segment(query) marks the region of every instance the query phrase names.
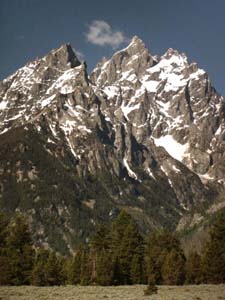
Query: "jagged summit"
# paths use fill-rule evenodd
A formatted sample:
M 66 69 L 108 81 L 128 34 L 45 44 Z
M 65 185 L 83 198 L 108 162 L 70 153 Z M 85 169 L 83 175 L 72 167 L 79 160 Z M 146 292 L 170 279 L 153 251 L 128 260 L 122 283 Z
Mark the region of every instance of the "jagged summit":
M 140 49 L 146 48 L 145 45 L 145 44 L 142 39 L 135 35 L 131 40 L 127 47 L 119 51 L 129 50 L 127 49 L 135 48 L 140 51 Z
M 116 52 L 110 59 L 99 64 L 95 68 L 90 76 L 93 82 L 94 82 L 98 85 L 104 85 L 111 84 L 115 81 L 119 80 L 120 81 L 125 78 L 127 74 L 137 76 L 142 74 L 146 69 L 150 67 L 155 63 L 154 59 L 147 48 L 145 46 L 142 40 L 136 36 L 134 36 L 129 45 L 125 48 L 121 50 Z
M 73 248 L 79 239 L 86 238 L 99 220 L 107 221 L 112 211 L 123 208 L 129 211 L 136 219 L 143 232 L 147 232 L 151 227 L 165 227 L 175 229 L 193 228 L 206 220 L 208 216 L 225 206 L 224 202 L 225 168 L 225 99 L 218 95 L 212 85 L 207 73 L 195 63 L 189 64 L 186 56 L 170 48 L 162 57 L 153 57 L 140 38 L 134 37 L 126 48 L 116 52 L 110 59 L 103 59 L 96 67 L 89 78 L 86 71 L 86 65 L 79 62 L 71 46 L 67 44 L 51 51 L 44 57 L 29 63 L 1 82 L 0 87 L 0 206 L 11 213 L 16 210 L 20 210 L 28 214 L 36 240 L 61 252 Z
M 145 46 L 145 45 L 142 39 L 136 35 L 132 37 L 134 38 L 131 39 L 131 43 L 129 44 L 139 44 Z
M 72 68 L 80 65 L 81 64 L 74 51 L 71 45 L 72 44 L 66 43 L 68 44 L 64 44 L 60 47 L 49 52 L 49 53 L 45 58 L 47 62 L 51 65 L 55 65 L 62 68 L 63 67 L 67 68 L 69 63 L 69 66 Z

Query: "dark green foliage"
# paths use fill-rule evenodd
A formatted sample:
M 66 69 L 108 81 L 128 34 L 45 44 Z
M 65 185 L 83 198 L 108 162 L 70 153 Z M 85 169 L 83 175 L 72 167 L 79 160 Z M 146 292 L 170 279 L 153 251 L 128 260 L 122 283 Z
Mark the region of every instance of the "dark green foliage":
M 59 256 L 57 256 L 55 252 L 50 252 L 50 253 L 46 262 L 45 266 L 47 281 L 48 285 L 52 286 L 55 285 L 60 285 L 64 284 L 65 280 L 65 276 L 63 268 L 63 259 Z
M 6 250 L 7 256 L 9 260 L 9 274 L 10 272 L 9 280 L 9 284 L 15 285 L 30 284 L 31 271 L 33 266 L 34 258 L 34 251 L 30 234 L 29 228 L 24 218 L 20 215 L 16 215 L 10 222 L 8 226 L 8 235 L 6 239 Z
M 6 246 L 6 240 L 8 233 L 8 226 L 10 221 L 9 217 L 8 217 L 4 214 L 0 212 L 0 246 L 1 248 Z
M 130 270 L 130 275 L 132 283 L 133 284 L 139 284 L 143 283 L 143 275 L 144 277 L 143 270 L 143 255 L 139 254 L 134 254 L 132 258 Z
M 156 284 L 163 284 L 165 280 L 168 281 L 168 278 L 165 277 L 166 275 L 163 276 L 163 268 L 167 268 L 168 266 L 172 264 L 173 257 L 179 258 L 179 265 L 181 273 L 183 273 L 184 263 L 184 255 L 181 249 L 180 243 L 178 239 L 172 234 L 167 231 L 160 231 L 158 232 L 154 232 L 150 235 L 146 249 L 146 257 L 147 273 L 148 277 L 153 275 L 155 279 Z M 167 267 L 163 265 L 167 264 Z
M 210 233 L 211 240 L 206 244 L 202 258 L 195 252 L 189 254 L 187 261 L 186 260 L 177 237 L 167 231 L 153 232 L 149 238 L 144 256 L 144 243 L 137 226 L 130 215 L 122 210 L 110 227 L 99 225 L 89 244 L 81 245 L 71 260 L 67 260 L 50 250 L 40 249 L 35 252 L 33 247 L 28 225 L 23 216 L 18 215 L 10 219 L 0 213 L 0 285 L 16 285 L 31 284 L 39 286 L 46 286 L 61 285 L 66 283 L 85 285 L 93 284 L 106 285 L 141 284 L 148 282 L 148 286 L 145 292 L 147 296 L 158 292 L 155 284 L 180 285 L 185 282 L 189 284 L 200 284 L 203 278 L 206 283 L 225 283 L 225 277 L 225 219 L 222 214 L 216 221 Z
M 203 272 L 204 282 L 209 283 L 225 283 L 225 213 L 219 215 L 214 224 L 210 232 L 210 241 L 206 245 L 203 254 L 203 260 L 202 264 Z
M 41 250 L 37 251 L 34 266 L 32 273 L 32 283 L 33 285 L 42 286 L 48 286 L 61 285 L 65 283 L 64 262 L 63 258 L 48 250 L 43 249 L 39 249 Z
M 88 285 L 90 283 L 91 275 L 91 270 L 90 259 L 88 249 L 85 248 L 87 247 L 84 247 L 81 253 L 81 266 L 80 284 L 83 285 Z
M 181 285 L 184 283 L 185 279 L 185 258 L 181 249 L 177 250 L 178 249 L 172 249 L 166 256 L 162 268 L 162 270 L 163 284 L 170 285 Z
M 92 284 L 109 285 L 130 284 L 143 283 L 143 269 L 144 253 L 143 240 L 136 225 L 129 214 L 124 211 L 122 211 L 114 221 L 110 228 L 103 225 L 98 226 L 96 232 L 91 240 L 89 251 L 85 250 L 78 251 L 74 257 L 69 267 L 69 272 L 68 279 L 70 283 L 77 284 L 83 284 L 91 281 Z
M 41 286 L 45 286 L 47 283 L 47 278 L 46 274 L 45 265 L 48 259 L 49 253 L 49 251 L 44 249 L 41 249 L 36 252 L 36 254 L 34 266 L 32 272 L 32 279 L 31 281 L 32 285 Z
M 188 255 L 186 263 L 186 283 L 191 284 L 200 284 L 202 281 L 202 270 L 201 257 L 197 252 L 193 251 Z
M 143 259 L 143 240 L 140 234 L 137 226 L 129 214 L 122 210 L 121 212 L 112 225 L 111 233 L 112 239 L 112 258 L 116 266 L 116 278 L 114 277 L 114 284 L 128 284 L 137 283 L 143 280 L 139 274 L 142 273 Z M 138 260 L 140 263 L 138 269 L 136 264 Z
M 97 283 L 101 285 L 108 285 L 112 284 L 113 274 L 113 264 L 111 254 L 111 237 L 109 228 L 104 225 L 99 225 L 91 241 L 91 248 L 90 253 L 91 261 L 92 265 L 91 276 L 92 283 Z
M 68 266 L 68 274 L 67 272 L 68 279 L 68 283 L 70 284 L 77 285 L 75 284 L 87 285 L 90 283 L 91 273 L 91 267 L 88 250 L 87 250 L 85 246 L 80 246 L 80 247 L 76 252 L 73 257 Z
M 10 280 L 10 275 L 9 260 L 6 241 L 8 234 L 8 230 L 9 218 L 5 215 L 2 213 L 0 213 L 0 285 L 5 285 L 9 284 Z
M 68 278 L 68 283 L 71 284 L 75 285 L 80 283 L 81 273 L 81 263 L 82 253 L 82 249 L 78 249 L 78 251 L 74 254 L 73 258 L 69 264 L 68 267 L 68 274 L 67 272 Z
M 97 262 L 97 266 L 96 272 L 97 270 L 96 283 L 97 283 L 104 286 L 111 285 L 113 282 L 113 277 L 114 273 L 113 270 L 114 264 L 111 259 L 112 259 L 110 253 L 105 251 L 102 251 L 99 255 L 98 253 Z
M 63 258 L 48 250 L 41 249 L 35 252 L 32 241 L 28 224 L 27 223 L 22 215 L 18 214 L 14 217 L 10 219 L 6 218 L 2 213 L 0 216 L 0 269 L 0 285 L 23 285 L 32 284 L 40 286 L 47 285 L 60 285 L 64 283 L 66 274 L 64 269 L 65 261 Z

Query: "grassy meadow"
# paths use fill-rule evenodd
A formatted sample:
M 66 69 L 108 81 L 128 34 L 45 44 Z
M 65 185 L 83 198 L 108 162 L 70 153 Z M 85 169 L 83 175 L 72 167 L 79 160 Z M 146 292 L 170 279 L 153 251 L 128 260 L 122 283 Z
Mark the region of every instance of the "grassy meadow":
M 24 286 L 14 287 L 10 286 L 0 287 L 0 300 L 99 300 L 104 299 L 113 300 L 144 300 L 148 299 L 153 300 L 225 300 L 225 285 L 203 285 L 169 286 L 160 286 L 158 290 L 158 294 L 149 296 L 145 296 L 144 293 L 145 286 L 141 285 L 135 285 L 133 286 L 104 287 L 96 286 L 71 286 L 49 287 L 44 287 Z

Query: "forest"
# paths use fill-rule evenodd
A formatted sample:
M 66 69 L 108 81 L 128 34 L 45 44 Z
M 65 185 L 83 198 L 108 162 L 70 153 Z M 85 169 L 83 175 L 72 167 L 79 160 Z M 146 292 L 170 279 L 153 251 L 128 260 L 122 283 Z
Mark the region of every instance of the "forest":
M 2 213 L 0 215 L 0 285 L 33 285 L 37 286 L 74 285 L 100 285 L 104 286 L 115 285 L 151 284 L 162 285 L 176 285 L 209 283 L 216 284 L 225 283 L 225 214 L 221 213 L 214 222 L 210 230 L 210 239 L 205 242 L 202 252 L 198 253 L 194 250 L 185 257 L 178 235 L 165 230 L 152 231 L 148 237 L 143 237 L 139 231 L 138 226 L 129 214 L 122 210 L 116 218 L 108 225 L 98 224 L 95 232 L 88 242 L 79 245 L 71 257 L 64 257 L 49 249 L 35 247 L 32 238 L 28 223 L 22 214 L 18 214 L 10 218 Z

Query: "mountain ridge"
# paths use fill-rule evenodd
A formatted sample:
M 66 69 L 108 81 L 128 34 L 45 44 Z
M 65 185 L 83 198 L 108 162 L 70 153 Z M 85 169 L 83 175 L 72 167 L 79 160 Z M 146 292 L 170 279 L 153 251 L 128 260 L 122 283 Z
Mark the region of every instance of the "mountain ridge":
M 27 64 L 0 83 L 0 124 L 2 141 L 0 145 L 0 155 L 1 159 L 0 172 L 1 191 L 0 206 L 10 214 L 17 210 L 29 215 L 30 222 L 37 242 L 62 252 L 72 251 L 79 241 L 88 237 L 98 221 L 106 221 L 118 209 L 125 208 L 136 220 L 144 234 L 153 228 L 166 227 L 172 229 L 184 230 L 200 226 L 218 210 L 224 208 L 224 175 L 225 105 L 224 98 L 216 93 L 206 72 L 198 68 L 196 63 L 189 64 L 185 55 L 169 48 L 162 57 L 152 56 L 141 39 L 135 36 L 127 47 L 115 53 L 110 59 L 100 62 L 88 77 L 86 63 L 80 63 L 69 43 L 53 50 L 43 58 Z M 9 182 L 13 182 L 13 187 L 10 191 Z

